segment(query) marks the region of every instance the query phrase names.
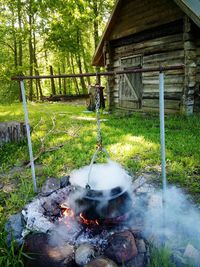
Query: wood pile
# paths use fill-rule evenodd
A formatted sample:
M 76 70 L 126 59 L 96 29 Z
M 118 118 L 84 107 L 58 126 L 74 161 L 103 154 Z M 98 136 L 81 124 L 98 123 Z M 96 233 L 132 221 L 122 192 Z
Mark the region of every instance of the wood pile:
M 77 95 L 52 95 L 49 97 L 43 97 L 43 100 L 55 102 L 63 101 L 64 102 L 76 100 L 81 99 L 87 99 L 89 98 L 89 94 L 79 94 Z

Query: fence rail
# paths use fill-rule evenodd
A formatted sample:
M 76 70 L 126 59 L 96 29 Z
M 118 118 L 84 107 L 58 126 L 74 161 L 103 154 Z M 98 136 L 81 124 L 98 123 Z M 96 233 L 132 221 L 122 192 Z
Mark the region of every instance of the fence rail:
M 183 63 L 182 65 L 178 65 L 164 66 L 148 68 L 130 68 L 126 70 L 118 71 L 99 72 L 93 73 L 88 73 L 74 74 L 70 74 L 52 75 L 32 76 L 17 76 L 11 77 L 12 80 L 16 80 L 19 81 L 24 80 L 43 79 L 62 78 L 79 78 L 83 77 L 110 76 L 125 74 L 133 73 L 152 72 L 160 72 L 172 70 L 184 69 L 185 67 L 185 65 Z

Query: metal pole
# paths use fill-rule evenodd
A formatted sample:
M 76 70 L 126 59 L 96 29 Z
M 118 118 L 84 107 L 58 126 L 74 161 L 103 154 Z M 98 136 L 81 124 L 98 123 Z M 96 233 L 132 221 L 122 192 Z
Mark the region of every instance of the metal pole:
M 34 161 L 32 147 L 30 131 L 28 115 L 28 112 L 26 103 L 25 88 L 24 84 L 24 80 L 20 80 L 20 85 L 22 96 L 24 112 L 25 121 L 27 136 L 29 152 L 31 168 L 32 174 L 32 178 L 34 187 L 34 191 L 37 192 L 37 184 L 36 180 L 35 171 Z
M 163 202 L 165 202 L 166 190 L 167 185 L 166 172 L 166 163 L 165 144 L 165 126 L 164 107 L 164 73 L 160 72 L 159 75 L 159 90 L 160 114 L 160 133 L 161 151 L 162 169 L 162 177 L 163 195 Z

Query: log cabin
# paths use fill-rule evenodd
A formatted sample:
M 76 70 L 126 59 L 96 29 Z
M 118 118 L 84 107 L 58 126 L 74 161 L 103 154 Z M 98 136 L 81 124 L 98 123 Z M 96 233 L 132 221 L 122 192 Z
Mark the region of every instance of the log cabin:
M 145 68 L 184 64 L 184 69 L 169 71 L 165 72 L 165 112 L 172 112 L 190 114 L 200 111 L 200 0 L 117 0 L 110 18 L 94 55 L 92 64 L 95 66 L 104 67 L 109 71 L 114 71 L 125 70 L 130 68 L 141 67 Z M 159 72 L 149 72 L 147 73 L 137 73 L 118 75 L 108 78 L 107 98 L 108 102 L 108 106 L 110 110 L 127 110 L 156 111 L 159 107 Z

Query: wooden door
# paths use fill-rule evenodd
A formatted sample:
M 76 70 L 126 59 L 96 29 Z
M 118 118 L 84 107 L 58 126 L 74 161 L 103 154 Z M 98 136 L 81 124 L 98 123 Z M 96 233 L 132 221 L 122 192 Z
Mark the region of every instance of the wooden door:
M 129 74 L 125 74 L 121 75 L 120 80 L 119 105 L 124 108 L 131 109 L 136 109 L 141 108 L 142 90 L 142 73 L 131 73 Z M 142 65 L 142 57 L 140 56 L 134 56 L 136 57 L 122 58 L 121 61 L 121 69 L 124 70 L 128 70 L 126 69 L 141 67 Z

